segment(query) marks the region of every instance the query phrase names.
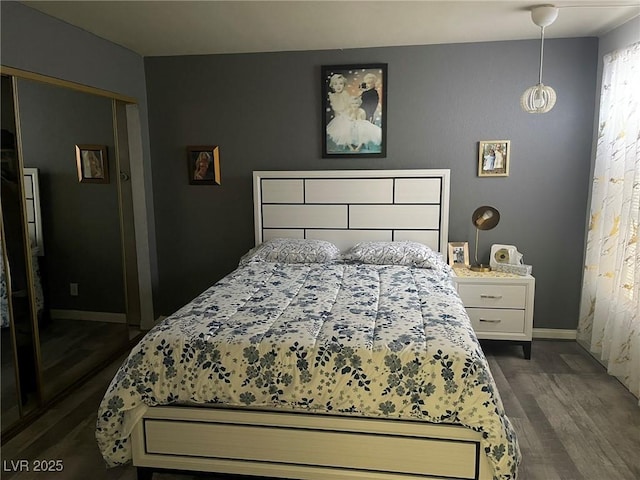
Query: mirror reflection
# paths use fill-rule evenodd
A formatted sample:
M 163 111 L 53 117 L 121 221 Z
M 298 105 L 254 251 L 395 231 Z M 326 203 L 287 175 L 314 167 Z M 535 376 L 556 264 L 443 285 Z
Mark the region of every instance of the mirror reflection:
M 104 167 L 110 170 L 108 178 L 117 179 L 112 103 L 110 99 L 39 82 L 18 79 L 18 92 L 24 173 L 37 172 L 37 180 L 29 183 L 35 189 L 30 193 L 34 209 L 28 212 L 31 252 L 39 260 L 34 282 L 42 292 L 42 310 L 38 317 L 38 330 L 44 400 L 48 399 L 106 360 L 128 342 L 122 248 L 117 181 L 98 183 L 82 183 L 77 175 L 76 145 L 102 145 L 105 150 Z
M 0 246 L 1 259 L 0 264 L 0 338 L 2 351 L 1 356 L 1 415 L 3 431 L 23 415 L 30 411 L 38 405 L 38 388 L 36 364 L 36 355 L 32 317 L 32 302 L 33 290 L 30 286 L 28 271 L 30 262 L 22 205 L 23 185 L 20 172 L 17 138 L 13 103 L 13 87 L 11 78 L 2 75 L 2 111 L 0 211 L 2 220 Z
M 130 254 L 131 238 L 123 240 L 122 227 L 131 216 L 130 186 L 121 182 L 119 172 L 121 158 L 127 166 L 126 139 L 120 139 L 120 156 L 116 151 L 117 142 L 113 99 L 48 83 L 2 75 L 2 243 L 2 327 L 0 331 L 2 344 L 2 433 L 36 407 L 42 406 L 127 348 L 130 335 L 129 322 L 140 323 L 137 298 L 127 299 L 127 284 L 130 298 L 137 293 L 137 278 L 127 282 L 125 271 L 135 271 L 135 255 Z M 106 169 L 100 182 L 81 181 L 78 174 L 77 145 L 97 147 L 102 155 L 102 166 Z M 127 249 L 127 265 L 134 265 L 126 270 L 123 243 Z

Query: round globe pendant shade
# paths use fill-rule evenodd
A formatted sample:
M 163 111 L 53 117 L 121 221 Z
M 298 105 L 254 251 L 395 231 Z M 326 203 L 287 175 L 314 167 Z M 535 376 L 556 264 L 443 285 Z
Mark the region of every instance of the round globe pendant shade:
M 547 113 L 552 109 L 556 102 L 556 94 L 553 88 L 552 88 L 541 83 L 527 89 L 523 94 L 521 98 L 521 106 L 523 110 L 529 113 Z

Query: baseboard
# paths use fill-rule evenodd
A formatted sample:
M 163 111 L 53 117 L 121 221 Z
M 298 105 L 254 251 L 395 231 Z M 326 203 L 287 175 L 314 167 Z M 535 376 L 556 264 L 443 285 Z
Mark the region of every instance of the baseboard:
M 50 312 L 51 319 L 85 320 L 88 321 L 97 321 L 111 323 L 117 323 L 126 324 L 127 322 L 126 314 L 122 313 L 85 311 L 75 310 L 51 309 Z
M 577 331 L 570 329 L 559 329 L 537 328 L 533 328 L 533 338 L 546 339 L 555 339 L 572 340 L 576 340 L 577 336 Z

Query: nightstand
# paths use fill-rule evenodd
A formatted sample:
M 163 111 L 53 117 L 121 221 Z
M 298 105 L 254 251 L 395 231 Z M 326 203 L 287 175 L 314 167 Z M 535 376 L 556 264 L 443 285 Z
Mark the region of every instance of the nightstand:
M 472 325 L 479 339 L 502 340 L 516 342 L 522 345 L 526 359 L 531 359 L 531 351 L 535 286 L 535 278 L 530 275 L 522 276 L 498 271 L 482 272 L 475 272 L 465 267 L 455 267 L 453 279 L 455 285 L 471 320 Z

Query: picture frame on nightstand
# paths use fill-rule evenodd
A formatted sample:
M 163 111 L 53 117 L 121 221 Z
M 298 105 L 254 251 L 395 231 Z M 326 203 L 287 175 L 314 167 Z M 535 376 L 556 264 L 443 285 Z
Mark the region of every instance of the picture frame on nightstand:
M 460 266 L 464 266 L 468 267 L 470 263 L 469 256 L 469 247 L 468 242 L 449 242 L 448 245 L 448 255 L 449 265 L 452 267 Z

